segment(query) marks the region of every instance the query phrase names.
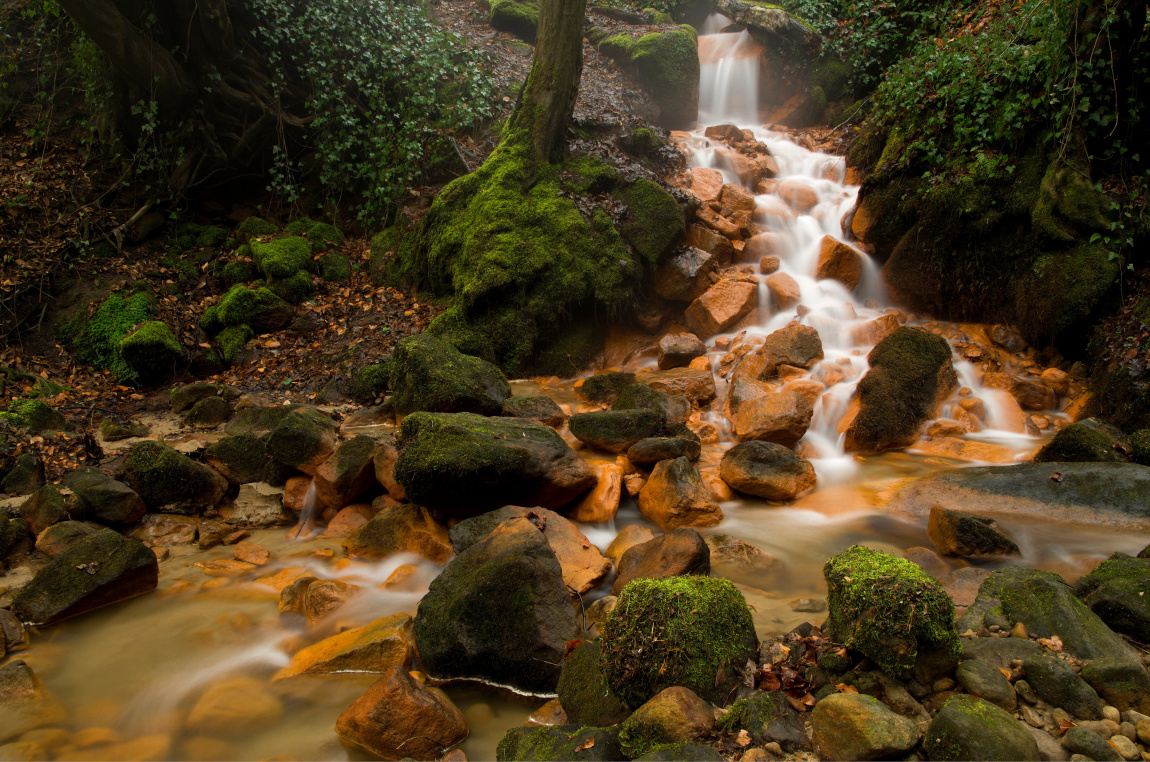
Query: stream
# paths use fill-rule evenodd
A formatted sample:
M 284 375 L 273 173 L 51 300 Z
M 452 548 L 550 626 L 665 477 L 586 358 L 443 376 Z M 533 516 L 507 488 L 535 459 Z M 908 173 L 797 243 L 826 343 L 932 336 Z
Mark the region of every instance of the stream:
M 255 530 L 249 540 L 270 550 L 272 561 L 247 578 L 207 577 L 193 563 L 232 557 L 231 547 L 175 546 L 161 563 L 160 587 L 156 592 L 42 631 L 15 657 L 27 661 L 66 710 L 66 730 L 102 729 L 101 740 L 129 745 L 99 747 L 123 759 L 349 759 L 333 731 L 336 717 L 376 679 L 373 675 L 343 675 L 306 681 L 268 682 L 299 645 L 400 611 L 412 614 L 440 567 L 417 558 L 397 557 L 375 563 L 343 559 L 338 539 L 298 539 L 283 529 Z M 737 332 L 752 345 L 801 314 L 801 322 L 819 330 L 826 359 L 798 380 L 817 379 L 827 387 L 814 404 L 814 420 L 799 449 L 814 465 L 820 483 L 814 491 L 788 506 L 741 498 L 720 503 L 726 520 L 703 533 L 723 532 L 757 546 L 785 564 L 786 573 L 761 588 L 753 578 L 737 578 L 752 606 L 760 639 L 786 631 L 805 620 L 820 621 L 826 614 L 793 610 L 793 601 L 825 596 L 821 567 L 828 557 L 858 542 L 899 555 L 912 546 L 931 547 L 925 522 L 882 513 L 883 498 L 902 480 L 973 463 L 915 449 L 862 458 L 844 452 L 838 425 L 866 368 L 869 345 L 856 343 L 857 328 L 896 310 L 884 290 L 878 266 L 869 260 L 854 291 L 833 280 L 815 280 L 820 241 L 825 235 L 846 242 L 841 222 L 853 207 L 859 187 L 846 184 L 845 159 L 804 149 L 783 133 L 762 128 L 756 91 L 759 68 L 755 44 L 746 32 L 721 32 L 726 20 L 712 16 L 700 37 L 702 64 L 698 129 L 674 136 L 687 149 L 691 166 L 718 169 L 726 182 L 739 182 L 720 146 L 703 136 L 706 125 L 735 123 L 769 148 L 779 170 L 775 187 L 792 180 L 817 193 L 817 203 L 799 214 L 776 192 L 755 194 L 755 221 L 771 234 L 771 250 L 802 291 L 799 306 L 777 311 L 760 275 L 758 323 L 707 339 L 709 358 L 717 369 Z M 1150 541 L 1150 533 L 1001 516 L 998 524 L 1023 550 L 1019 563 L 1058 572 L 1073 580 L 1114 551 L 1136 553 Z M 954 362 L 961 389 L 943 411 L 947 416 L 963 397 L 979 398 L 985 405 L 984 429 L 957 437 L 983 446 L 1003 463 L 1027 458 L 1053 433 L 1062 412 L 1044 411 L 1052 425 L 1045 434 L 1028 434 L 1002 391 L 981 388 L 981 370 L 956 354 Z M 444 688 L 469 721 L 470 735 L 461 748 L 469 759 L 493 759 L 496 744 L 508 728 L 519 725 L 545 700 L 514 696 L 478 685 L 451 685 Z M 226 722 L 214 727 L 188 727 L 187 712 L 209 684 L 251 677 L 278 701 L 280 714 L 253 731 Z M 278 616 L 275 574 L 286 571 L 355 583 L 366 591 L 309 631 Z M 604 550 L 621 528 L 634 523 L 651 527 L 625 492 L 621 509 L 611 525 L 580 527 L 592 542 Z M 571 412 L 593 409 L 575 396 L 576 378 L 556 383 L 514 382 L 515 395 L 547 393 Z M 727 421 L 716 411 L 702 414 L 720 430 L 720 445 L 705 448 L 702 465 L 716 466 L 723 450 L 735 443 Z M 957 339 L 983 328 L 902 315 L 906 322 Z M 99 759 L 72 740 L 51 750 L 57 759 Z M 402 564 L 413 564 L 414 572 L 397 583 L 388 579 Z M 728 379 L 716 378 L 720 409 Z M 643 357 L 637 367 L 655 367 L 654 357 Z M 840 370 L 834 380 L 827 377 L 828 364 Z

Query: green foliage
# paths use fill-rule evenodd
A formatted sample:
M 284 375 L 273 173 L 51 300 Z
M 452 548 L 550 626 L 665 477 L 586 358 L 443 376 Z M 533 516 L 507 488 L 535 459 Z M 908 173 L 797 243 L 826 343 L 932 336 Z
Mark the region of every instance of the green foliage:
M 317 179 L 332 198 L 350 192 L 363 199 L 358 211 L 361 220 L 376 220 L 430 169 L 454 158 L 448 142 L 449 132 L 471 128 L 493 115 L 494 91 L 486 75 L 488 65 L 485 56 L 434 22 L 422 4 L 396 0 L 251 0 L 250 6 L 260 22 L 253 34 L 269 48 L 269 61 L 278 73 L 272 91 L 282 93 L 298 73 L 311 85 L 314 114 L 307 136 L 316 149 L 319 168 Z M 299 197 L 301 166 L 291 160 L 285 144 L 276 148 L 277 166 L 271 188 L 293 200 Z
M 288 236 L 266 241 L 255 241 L 251 244 L 254 260 L 268 278 L 288 278 L 300 271 L 309 268 L 312 257 L 311 247 L 306 239 L 298 236 Z
M 155 304 L 148 294 L 138 293 L 126 296 L 122 293 L 113 293 L 107 297 L 90 317 L 79 316 L 60 330 L 61 338 L 73 350 L 80 361 L 98 369 L 111 369 L 122 382 L 134 381 L 136 376 L 133 370 L 125 363 L 118 350 L 120 342 L 134 327 L 151 319 L 157 312 Z

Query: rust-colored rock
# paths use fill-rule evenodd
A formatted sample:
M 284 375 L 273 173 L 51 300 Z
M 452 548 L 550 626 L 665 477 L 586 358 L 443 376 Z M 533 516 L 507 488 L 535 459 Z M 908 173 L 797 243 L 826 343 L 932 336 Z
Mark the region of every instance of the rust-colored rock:
M 726 184 L 722 186 L 719 202 L 721 209 L 729 209 L 736 212 L 742 211 L 753 212 L 755 208 L 755 200 L 753 195 L 742 186 L 733 184 Z
M 448 748 L 462 741 L 468 735 L 468 728 L 463 715 L 440 689 L 420 683 L 401 667 L 396 666 L 389 669 L 358 699 L 338 717 L 335 730 L 343 742 L 386 760 L 410 759 L 423 760 L 438 760 Z
M 818 193 L 810 186 L 799 180 L 789 179 L 781 182 L 777 189 L 778 195 L 797 212 L 806 213 L 819 203 Z
M 660 297 L 673 301 L 691 301 L 704 294 L 711 285 L 710 275 L 718 268 L 716 256 L 702 249 L 689 246 L 673 252 L 662 260 L 656 270 L 654 278 L 654 289 Z
M 267 564 L 270 559 L 270 553 L 267 548 L 253 543 L 239 543 L 233 547 L 233 555 L 236 560 L 260 566 Z
M 817 280 L 833 279 L 841 283 L 848 289 L 852 290 L 859 284 L 863 271 L 862 255 L 848 245 L 829 236 L 824 236 L 821 241 L 816 276 Z
M 734 247 L 729 239 L 701 225 L 692 223 L 688 226 L 684 241 L 687 246 L 696 248 L 713 255 L 717 264 L 726 264 L 730 263 L 734 254 Z
M 787 310 L 799 304 L 801 299 L 801 293 L 799 284 L 792 276 L 782 272 L 775 272 L 766 278 L 766 286 L 771 297 L 773 307 L 779 310 Z
M 776 365 L 791 365 L 800 368 L 810 368 L 824 357 L 821 339 L 816 329 L 796 323 L 792 323 L 767 336 L 758 352 L 768 358 Z
M 1023 408 L 1033 410 L 1043 410 L 1055 407 L 1057 400 L 1055 393 L 1050 387 L 1036 380 L 1014 376 L 1008 373 L 998 372 L 989 372 L 984 375 L 983 382 L 984 387 L 1004 390 L 1009 392 Z
M 774 258 L 774 269 L 778 270 L 779 262 L 778 255 L 781 243 L 779 234 L 770 232 L 761 232 L 746 240 L 741 259 L 750 262 L 770 256 Z M 764 268 L 762 272 L 769 272 Z
M 754 440 L 773 442 L 792 449 L 808 430 L 813 414 L 813 408 L 803 395 L 793 392 L 779 392 L 748 401 L 740 406 L 734 420 L 735 434 L 742 442 Z
M 362 673 L 383 672 L 394 666 L 409 669 L 414 653 L 411 616 L 404 612 L 376 620 L 365 626 L 344 631 L 305 648 L 295 654 L 288 665 L 277 672 L 272 680 L 280 680 L 304 674 Z
M 712 495 L 703 484 L 697 470 L 685 456 L 660 462 L 655 466 L 649 479 L 640 492 L 638 504 L 641 513 L 650 521 L 666 531 L 689 526 L 714 526 L 722 521 L 723 513 Z
M 776 374 L 776 363 L 771 359 L 758 352 L 754 352 L 743 357 L 731 377 L 732 381 L 739 379 L 745 379 L 757 381 L 767 380 Z
M 855 344 L 863 346 L 870 346 L 876 344 L 899 328 L 900 324 L 895 314 L 886 314 L 866 323 L 852 327 L 851 332 L 852 338 Z
M 690 168 L 691 180 L 690 190 L 705 203 L 715 202 L 719 200 L 724 184 L 722 173 L 716 169 L 697 167 Z
M 436 521 L 424 507 L 411 504 L 386 507 L 348 537 L 342 546 L 350 557 L 381 559 L 400 552 L 416 553 L 436 563 L 445 563 L 452 553 L 446 529 Z
M 212 684 L 195 703 L 187 718 L 186 727 L 190 732 L 234 736 L 245 735 L 274 726 L 282 716 L 283 706 L 279 698 L 269 691 L 262 681 L 248 677 L 225 678 Z
M 306 506 L 307 497 L 311 482 L 311 478 L 307 476 L 295 476 L 288 478 L 285 486 L 283 496 L 283 505 L 288 508 L 295 511 L 302 511 Z
M 617 565 L 626 551 L 635 546 L 649 541 L 655 537 L 654 533 L 649 529 L 638 525 L 628 525 L 619 532 L 609 545 L 605 553 L 608 558 Z
M 385 489 L 391 497 L 401 501 L 406 499 L 405 490 L 394 477 L 395 466 L 398 459 L 398 451 L 395 445 L 395 438 L 391 436 L 385 436 L 377 440 L 373 459 L 375 478 Z
M 568 517 L 574 521 L 586 523 L 603 523 L 613 520 L 620 506 L 623 474 L 621 467 L 616 463 L 600 461 L 588 461 L 598 480 L 597 485 L 578 502 L 574 508 L 567 512 Z
M 370 504 L 362 503 L 354 503 L 343 508 L 330 520 L 322 536 L 326 538 L 337 539 L 345 539 L 366 523 L 376 514 Z
M 1070 376 L 1066 372 L 1056 368 L 1048 368 L 1041 373 L 1040 379 L 1041 383 L 1047 386 L 1058 395 L 1065 396 L 1069 393 Z
M 708 206 L 704 205 L 698 209 L 696 213 L 697 217 L 703 224 L 728 238 L 734 239 L 739 237 L 740 229 L 740 225 L 715 211 Z
M 713 376 L 710 370 L 686 368 L 679 368 L 640 374 L 636 377 L 636 381 L 666 394 L 685 397 L 694 404 L 705 404 L 716 397 L 716 389 Z
M 316 468 L 313 482 L 319 504 L 325 508 L 338 509 L 350 503 L 373 486 L 376 482 L 373 458 L 376 446 L 375 440 L 365 435 L 359 435 L 338 445 L 332 455 Z
M 754 284 L 730 279 L 724 279 L 712 286 L 708 290 L 689 305 L 685 313 L 685 320 L 689 328 L 699 337 L 708 337 L 726 330 L 753 309 L 757 303 L 757 288 Z
M 655 579 L 692 574 L 705 576 L 710 574 L 710 550 L 700 534 L 692 528 L 680 528 L 629 548 L 619 559 L 617 576 L 612 588 L 612 595 L 618 595 L 629 582 L 637 578 L 651 578 Z

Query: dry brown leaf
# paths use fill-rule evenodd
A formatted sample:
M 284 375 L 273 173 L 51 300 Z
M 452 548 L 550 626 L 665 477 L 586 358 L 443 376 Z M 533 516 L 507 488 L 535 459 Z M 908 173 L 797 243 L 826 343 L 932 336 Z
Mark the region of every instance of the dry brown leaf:
M 857 694 L 860 692 L 853 686 L 845 683 L 841 683 L 836 685 L 836 689 L 839 693 L 852 694 Z
M 591 748 L 595 746 L 595 741 L 594 737 L 589 737 L 581 743 L 575 748 L 575 752 L 580 752 Z
M 741 748 L 750 745 L 751 741 L 750 735 L 746 729 L 741 729 L 736 737 L 735 741 Z

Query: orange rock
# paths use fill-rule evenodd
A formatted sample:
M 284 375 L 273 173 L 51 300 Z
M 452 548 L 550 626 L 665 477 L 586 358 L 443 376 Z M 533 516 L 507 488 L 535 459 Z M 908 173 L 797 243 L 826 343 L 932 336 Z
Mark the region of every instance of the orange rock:
M 128 741 L 87 748 L 83 750 L 57 754 L 56 760 L 67 762 L 83 760 L 90 762 L 148 762 L 152 760 L 163 760 L 171 758 L 172 737 L 168 734 L 161 733 L 144 736 Z
M 445 563 L 452 553 L 446 528 L 439 524 L 425 508 L 411 504 L 384 507 L 378 514 L 348 537 L 343 543 L 343 547 L 350 557 L 373 559 L 381 559 L 400 552 L 416 553 L 436 563 Z
M 251 563 L 240 561 L 224 559 L 196 562 L 194 566 L 201 569 L 205 575 L 213 577 L 238 577 L 255 570 L 257 566 Z
M 690 169 L 691 181 L 690 190 L 705 203 L 719 200 L 724 183 L 722 174 L 719 170 L 708 168 L 694 167 Z
M 463 715 L 440 689 L 422 684 L 401 667 L 391 667 L 368 690 L 339 716 L 336 723 L 336 730 L 342 741 L 383 759 L 437 760 L 443 755 L 444 750 L 462 741 L 468 735 L 468 727 Z
M 686 368 L 677 368 L 666 370 L 642 373 L 637 376 L 636 381 L 666 394 L 683 396 L 694 404 L 705 404 L 716 397 L 716 388 L 712 374 L 708 371 Z
M 705 205 L 697 209 L 696 216 L 703 224 L 730 239 L 737 238 L 740 232 L 740 227 L 730 220 L 724 217 L 709 207 Z
M 548 727 L 568 724 L 567 714 L 563 709 L 559 699 L 555 698 L 547 702 L 528 717 L 524 725 L 530 727 Z
M 754 163 L 758 170 L 759 176 L 764 179 L 775 178 L 779 173 L 779 168 L 774 158 L 768 155 L 760 155 L 754 158 Z
M 689 369 L 696 370 L 701 370 L 709 372 L 712 370 L 711 359 L 704 355 L 693 359 L 687 366 Z
M 300 511 L 304 510 L 306 497 L 311 483 L 311 478 L 306 476 L 295 476 L 289 478 L 285 485 L 283 496 L 283 505 L 291 510 Z
M 347 630 L 301 650 L 294 655 L 290 663 L 275 674 L 273 680 L 277 681 L 304 674 L 319 674 L 384 672 L 395 665 L 405 670 L 410 667 L 414 652 L 411 616 L 404 612 L 376 620 L 365 626 Z
M 727 329 L 752 310 L 757 305 L 757 288 L 754 284 L 725 278 L 713 286 L 688 306 L 685 315 L 687 326 L 700 338 L 708 337 Z
M 1041 383 L 1047 386 L 1060 396 L 1066 396 L 1069 391 L 1070 376 L 1065 372 L 1056 368 L 1048 368 L 1042 372 L 1040 377 Z
M 746 379 L 756 381 L 762 381 L 775 375 L 776 365 L 767 357 L 758 352 L 754 352 L 745 356 L 739 364 L 731 378 L 732 382 L 738 379 Z
M 338 445 L 330 457 L 316 468 L 313 481 L 319 505 L 337 510 L 351 502 L 376 484 L 374 461 L 375 442 L 369 437 L 360 435 Z
M 1088 409 L 1093 398 L 1093 393 L 1088 391 L 1075 398 L 1069 405 L 1064 412 L 1069 418 L 1071 422 L 1078 422 L 1089 417 Z
M 929 426 L 927 432 L 930 437 L 951 437 L 962 436 L 966 431 L 959 421 L 955 420 L 944 420 L 937 420 Z
M 626 551 L 632 547 L 646 542 L 654 538 L 654 533 L 649 529 L 636 525 L 628 525 L 621 530 L 607 548 L 605 555 L 613 562 L 617 564 L 619 560 Z
M 798 212 L 803 213 L 807 212 L 819 203 L 818 193 L 812 187 L 799 180 L 789 179 L 781 182 L 777 189 L 778 195 L 791 207 Z
M 704 485 L 697 470 L 686 457 L 658 462 L 638 498 L 639 511 L 648 519 L 665 531 L 683 527 L 699 527 L 714 526 L 722 521 L 723 514 L 714 498 Z
M 871 346 L 876 344 L 894 332 L 900 325 L 895 315 L 888 313 L 864 324 L 852 327 L 851 332 L 853 341 L 856 345 Z
M 233 555 L 236 560 L 260 566 L 264 565 L 270 560 L 270 553 L 267 548 L 253 543 L 238 543 L 233 550 Z
M 860 199 L 855 208 L 851 223 L 851 231 L 855 238 L 865 243 L 873 243 L 869 238 L 877 220 L 877 204 L 871 195 Z
M 343 606 L 349 599 L 363 591 L 359 586 L 336 580 L 318 580 L 308 585 L 302 599 L 302 613 L 310 624 L 314 624 Z
M 303 567 L 288 567 L 270 576 L 258 578 L 255 582 L 265 585 L 278 593 L 296 581 L 310 574 L 309 570 Z
M 323 535 L 324 538 L 345 539 L 366 523 L 376 514 L 372 506 L 364 503 L 356 503 L 342 508 L 328 524 Z
M 603 523 L 613 520 L 619 508 L 621 495 L 623 472 L 619 464 L 600 461 L 587 461 L 598 478 L 598 484 L 576 504 L 575 508 L 567 512 L 567 516 L 574 521 L 589 523 Z
M 633 498 L 637 496 L 646 480 L 642 474 L 636 473 L 626 474 L 623 478 L 623 486 L 626 490 L 629 496 Z
M 395 569 L 388 577 L 381 586 L 381 589 L 391 588 L 400 585 L 418 571 L 418 567 L 412 564 L 402 564 Z
M 960 408 L 955 415 L 955 419 L 965 433 L 974 433 L 982 430 L 983 427 L 980 419 L 968 410 Z
M 236 736 L 245 735 L 274 726 L 282 716 L 283 707 L 279 698 L 269 691 L 262 681 L 248 677 L 232 677 L 213 683 L 200 697 L 190 711 L 186 723 L 186 728 L 193 733 Z
M 719 199 L 720 206 L 728 208 L 736 212 L 742 211 L 752 213 L 755 208 L 755 200 L 753 195 L 740 185 L 728 184 L 723 185 Z
M 863 270 L 863 265 L 860 254 L 848 245 L 829 236 L 821 238 L 816 280 L 833 279 L 838 281 L 848 288 L 854 290 L 861 278 Z
M 766 278 L 766 286 L 771 297 L 773 306 L 779 310 L 787 310 L 801 302 L 801 292 L 798 282 L 787 273 L 775 272 Z
M 813 410 L 806 397 L 791 391 L 784 391 L 747 401 L 739 407 L 734 423 L 735 432 L 740 441 L 758 440 L 772 442 L 793 448 L 805 433 L 811 422 Z
M 719 264 L 727 264 L 731 262 L 734 251 L 732 243 L 729 239 L 701 225 L 694 223 L 688 226 L 684 241 L 689 246 L 711 253 Z
M 959 460 L 1006 464 L 1014 463 L 1015 459 L 1013 451 L 1006 447 L 984 442 L 969 441 L 952 437 L 941 437 L 933 440 L 917 442 L 911 449 L 913 452 Z
M 753 188 L 761 178 L 761 169 L 759 164 L 744 154 L 727 148 L 716 148 L 716 155 L 721 165 L 736 175 L 742 185 Z
M 799 380 L 789 382 L 783 386 L 782 392 L 795 392 L 806 398 L 809 403 L 813 407 L 825 390 L 823 384 L 818 381 L 810 380 Z
M 777 256 L 772 255 L 762 256 L 759 263 L 760 272 L 767 275 L 773 274 L 778 271 L 781 265 L 781 259 Z
M 723 480 L 718 472 L 712 468 L 700 469 L 700 477 L 704 485 L 717 502 L 723 502 L 735 499 L 736 495 L 729 485 Z
M 398 451 L 395 446 L 395 440 L 391 437 L 383 437 L 377 440 L 373 461 L 374 467 L 375 479 L 385 488 L 390 496 L 401 501 L 406 499 L 405 490 L 394 477 L 394 470 L 398 457 Z
M 1045 385 L 1031 379 L 1014 376 L 1008 373 L 989 372 L 984 374 L 983 383 L 984 387 L 1004 390 L 1009 392 L 1023 408 L 1034 410 L 1052 409 L 1056 403 L 1056 397 L 1052 389 Z

